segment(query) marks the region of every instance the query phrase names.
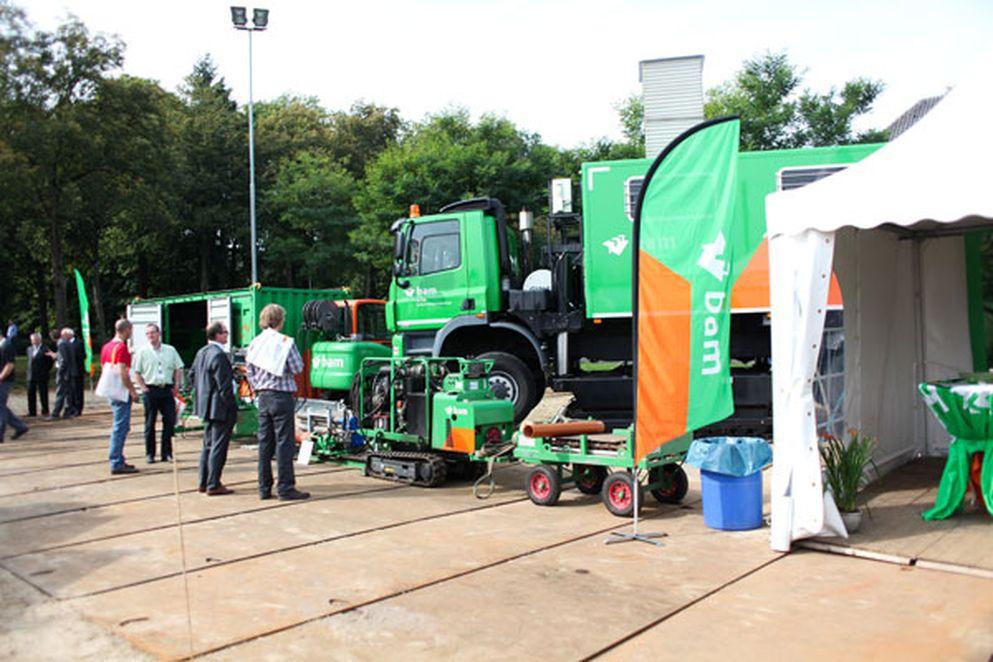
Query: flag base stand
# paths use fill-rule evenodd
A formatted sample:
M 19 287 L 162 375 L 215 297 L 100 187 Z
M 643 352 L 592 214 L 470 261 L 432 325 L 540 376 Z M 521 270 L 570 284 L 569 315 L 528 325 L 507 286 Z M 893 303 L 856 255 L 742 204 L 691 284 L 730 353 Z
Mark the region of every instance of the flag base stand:
M 661 547 L 665 544 L 655 538 L 665 537 L 669 534 L 653 532 L 651 533 L 625 532 L 611 532 L 612 537 L 605 540 L 604 543 L 609 545 L 610 544 L 635 541 L 652 544 Z
M 662 548 L 666 545 L 657 539 L 667 537 L 668 533 L 658 532 L 639 532 L 639 505 L 640 481 L 636 469 L 632 475 L 633 509 L 633 532 L 625 532 L 615 531 L 610 533 L 611 537 L 604 540 L 606 545 L 627 542 L 639 542 L 651 544 Z

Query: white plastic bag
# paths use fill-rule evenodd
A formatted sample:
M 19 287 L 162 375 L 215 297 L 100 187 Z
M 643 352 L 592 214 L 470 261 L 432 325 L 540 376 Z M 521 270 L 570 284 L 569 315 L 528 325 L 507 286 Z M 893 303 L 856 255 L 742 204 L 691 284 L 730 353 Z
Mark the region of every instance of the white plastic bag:
M 123 383 L 116 364 L 104 363 L 102 366 L 101 375 L 95 390 L 95 394 L 100 397 L 104 397 L 112 401 L 127 402 L 130 398 L 130 393 Z

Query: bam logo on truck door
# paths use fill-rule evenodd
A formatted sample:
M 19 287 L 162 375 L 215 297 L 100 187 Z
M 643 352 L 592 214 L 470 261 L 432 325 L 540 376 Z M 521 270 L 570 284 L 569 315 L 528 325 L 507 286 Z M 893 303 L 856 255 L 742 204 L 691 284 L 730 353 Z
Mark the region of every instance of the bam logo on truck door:
M 704 337 L 701 374 L 706 376 L 720 374 L 722 368 L 721 359 L 721 347 L 719 337 L 720 326 L 718 320 L 725 304 L 726 294 L 723 288 L 723 282 L 729 273 L 729 269 L 723 256 L 726 244 L 724 234 L 720 230 L 714 242 L 703 245 L 697 265 L 715 277 L 722 285 L 720 290 L 707 291 L 704 296 L 706 316 L 704 320 Z

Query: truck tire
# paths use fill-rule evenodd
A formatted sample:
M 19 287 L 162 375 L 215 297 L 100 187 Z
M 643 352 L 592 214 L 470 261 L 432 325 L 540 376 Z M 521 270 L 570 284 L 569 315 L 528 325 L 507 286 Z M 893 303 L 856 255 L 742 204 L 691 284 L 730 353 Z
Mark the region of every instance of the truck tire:
M 505 352 L 493 351 L 481 354 L 474 358 L 494 361 L 490 376 L 490 383 L 495 395 L 500 398 L 512 400 L 514 407 L 514 415 L 515 423 L 520 423 L 539 401 L 542 395 L 538 390 L 537 380 L 525 363 L 515 356 Z

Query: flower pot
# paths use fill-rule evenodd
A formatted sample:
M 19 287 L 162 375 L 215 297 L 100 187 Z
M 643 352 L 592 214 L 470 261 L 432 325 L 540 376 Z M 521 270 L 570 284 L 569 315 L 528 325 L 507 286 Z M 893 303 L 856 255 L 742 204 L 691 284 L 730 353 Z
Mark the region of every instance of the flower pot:
M 853 512 L 842 512 L 841 517 L 848 533 L 851 534 L 858 531 L 862 522 L 862 514 L 861 509 Z

